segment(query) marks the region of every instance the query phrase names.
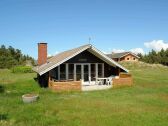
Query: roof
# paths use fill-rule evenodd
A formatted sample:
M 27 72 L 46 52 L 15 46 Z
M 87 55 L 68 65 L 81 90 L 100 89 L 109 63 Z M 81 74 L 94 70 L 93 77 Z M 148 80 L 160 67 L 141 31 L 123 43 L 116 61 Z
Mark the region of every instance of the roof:
M 130 54 L 138 58 L 141 58 L 139 57 L 135 54 L 131 52 L 121 52 L 123 53 L 118 53 L 106 54 L 108 57 L 113 58 L 121 58 L 129 54 Z
M 47 59 L 47 63 L 44 64 L 39 66 L 34 67 L 33 70 L 41 75 L 42 75 L 47 72 L 63 63 L 74 57 L 80 53 L 86 50 L 87 50 L 104 61 L 108 64 L 114 66 L 116 66 L 122 69 L 127 72 L 128 72 L 128 70 L 113 60 L 97 49 L 90 44 L 86 44 L 88 45 L 79 46 L 81 47 L 76 48 L 66 51 L 65 51 L 54 56 L 49 59 Z

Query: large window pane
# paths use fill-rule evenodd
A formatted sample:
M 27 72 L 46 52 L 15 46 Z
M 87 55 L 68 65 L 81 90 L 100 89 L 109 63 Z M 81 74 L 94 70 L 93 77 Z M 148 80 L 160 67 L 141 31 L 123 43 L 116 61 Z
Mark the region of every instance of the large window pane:
M 102 68 L 102 64 L 98 64 L 98 77 L 103 77 Z
M 69 68 L 68 66 L 69 70 L 69 78 L 67 79 L 71 79 L 69 80 L 74 79 L 74 64 L 69 64 Z
M 89 65 L 84 65 L 84 81 L 89 81 Z
M 76 65 L 76 79 L 78 82 L 81 78 L 81 65 Z
M 65 64 L 61 64 L 60 67 L 60 80 L 66 80 L 66 66 L 65 68 L 66 65 Z
M 95 72 L 96 72 L 95 68 L 95 64 L 91 64 L 91 81 L 95 81 L 95 76 L 96 76 Z
M 58 80 L 58 68 L 57 67 L 53 69 L 50 71 L 50 77 L 53 79 Z

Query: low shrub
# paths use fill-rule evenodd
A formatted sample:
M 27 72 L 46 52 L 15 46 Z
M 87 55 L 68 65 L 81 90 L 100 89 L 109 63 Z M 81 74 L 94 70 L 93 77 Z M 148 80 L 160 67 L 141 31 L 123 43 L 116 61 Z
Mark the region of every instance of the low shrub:
M 7 120 L 8 118 L 8 114 L 0 114 L 0 121 Z
M 14 67 L 11 69 L 12 73 L 32 73 L 33 72 L 31 67 L 29 66 L 18 66 Z
M 4 93 L 5 89 L 6 88 L 2 85 L 0 85 L 0 93 Z

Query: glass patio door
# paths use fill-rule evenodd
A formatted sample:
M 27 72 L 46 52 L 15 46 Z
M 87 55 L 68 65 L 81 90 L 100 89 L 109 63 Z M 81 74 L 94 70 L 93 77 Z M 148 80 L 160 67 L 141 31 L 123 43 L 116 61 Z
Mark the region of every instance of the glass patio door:
M 89 81 L 89 65 L 83 65 L 83 80 L 85 81 Z
M 81 78 L 82 80 L 82 66 L 80 65 L 76 65 L 76 79 L 78 82 Z
M 89 64 L 77 64 L 75 65 L 76 69 L 75 67 L 76 71 L 75 73 L 76 73 L 75 77 L 76 75 L 76 79 L 74 80 L 78 81 L 82 79 L 84 82 L 89 81 L 89 72 L 90 68 L 89 70 Z

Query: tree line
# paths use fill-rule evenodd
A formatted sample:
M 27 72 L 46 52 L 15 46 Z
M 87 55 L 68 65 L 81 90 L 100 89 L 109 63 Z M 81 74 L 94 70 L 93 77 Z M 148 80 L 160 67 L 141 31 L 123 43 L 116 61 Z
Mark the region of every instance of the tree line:
M 22 65 L 26 65 L 28 63 L 34 65 L 35 63 L 35 61 L 31 56 L 22 54 L 21 50 L 13 48 L 12 46 L 6 47 L 5 45 L 1 45 L 0 50 L 0 68 L 10 68 L 16 66 Z
M 148 54 L 142 55 L 143 54 L 138 54 L 139 58 L 140 56 L 140 61 L 141 61 L 152 64 L 154 63 L 158 64 L 162 64 L 168 66 L 168 49 L 164 50 L 165 49 L 161 49 L 161 51 L 157 52 L 155 50 L 151 50 Z

